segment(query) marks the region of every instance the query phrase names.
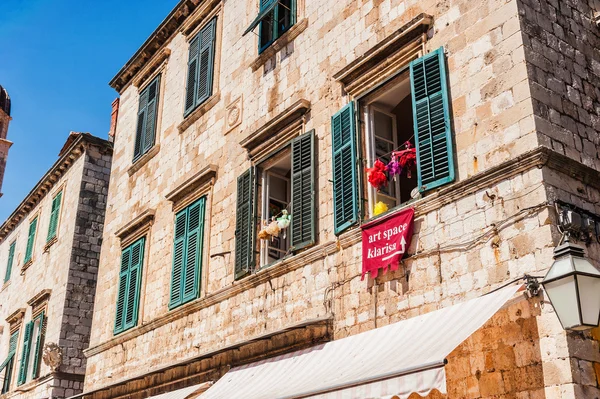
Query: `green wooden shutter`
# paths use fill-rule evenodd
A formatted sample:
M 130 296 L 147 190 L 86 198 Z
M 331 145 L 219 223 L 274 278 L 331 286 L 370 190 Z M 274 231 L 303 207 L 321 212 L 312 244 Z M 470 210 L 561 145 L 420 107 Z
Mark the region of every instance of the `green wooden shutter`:
M 316 212 L 315 197 L 315 153 L 316 155 L 314 130 L 313 130 L 294 139 L 291 145 L 291 186 L 292 200 L 291 213 L 292 217 L 290 229 L 291 229 L 291 246 L 296 250 L 314 244 L 315 240 L 315 216 Z
M 17 385 L 23 385 L 26 381 L 27 375 L 27 371 L 29 359 L 31 346 L 31 339 L 33 327 L 33 322 L 25 324 L 24 338 L 23 342 L 22 355 L 20 365 L 18 378 Z
M 196 102 L 197 84 L 199 49 L 200 36 L 198 35 L 190 42 L 188 64 L 187 84 L 186 89 L 185 106 L 184 115 L 189 114 L 195 107 Z
M 15 331 L 11 336 L 9 342 L 9 350 L 8 355 L 6 359 L 0 366 L 0 372 L 5 369 L 4 379 L 0 393 L 5 393 L 9 391 L 11 381 L 15 355 L 17 347 L 18 340 L 18 336 L 19 332 Z
M 332 117 L 332 134 L 333 168 L 334 224 L 334 230 L 335 234 L 339 234 L 347 228 L 358 221 L 358 199 L 357 176 L 357 153 L 354 103 L 352 102 L 343 108 Z
M 236 229 L 235 234 L 236 238 L 235 249 L 235 279 L 241 278 L 251 273 L 255 260 L 254 252 L 255 238 L 254 204 L 254 173 L 253 168 L 251 168 L 238 177 L 237 184 L 236 224 Z
M 60 212 L 61 201 L 62 195 L 62 190 L 53 198 L 48 232 L 47 241 L 48 242 L 54 238 L 57 234 L 57 230 Z
M 201 104 L 211 96 L 213 85 L 214 59 L 215 42 L 216 18 L 214 18 L 199 32 L 200 42 L 198 76 L 198 82 L 196 106 Z
M 160 81 L 161 75 L 158 75 L 148 86 L 145 90 L 148 92 L 147 97 L 148 99 L 146 115 L 146 120 L 143 141 L 143 153 L 145 153 L 154 146 L 155 142 L 156 125 L 158 109 L 158 104 L 160 85 Z
M 33 253 L 37 224 L 38 217 L 36 217 L 30 224 L 29 228 L 28 237 L 25 256 L 24 263 L 26 263 L 31 260 Z
M 125 302 L 129 272 L 129 268 L 131 259 L 131 246 L 122 251 L 119 278 L 116 309 L 115 326 L 114 331 L 117 333 L 123 331 L 124 327 L 124 318 L 126 309 Z
M 418 185 L 421 192 L 426 191 L 454 181 L 455 177 L 453 148 L 452 141 L 448 88 L 444 49 L 442 47 L 437 50 L 423 57 L 413 61 L 410 65 L 413 112 L 418 171 Z
M 140 93 L 139 100 L 138 119 L 134 147 L 134 160 L 140 157 L 143 153 L 144 144 L 143 142 L 146 129 L 147 113 L 148 98 L 148 94 L 149 94 L 147 90 L 144 90 Z
M 39 320 L 39 329 L 38 334 L 36 340 L 36 346 L 33 359 L 32 372 L 32 378 L 36 378 L 39 376 L 41 357 L 42 351 L 42 347 L 44 340 L 46 329 L 46 323 L 44 311 L 38 316 Z
M 119 333 L 137 325 L 139 303 L 140 299 L 141 276 L 144 252 L 145 236 L 123 250 L 121 257 L 121 264 L 119 276 L 114 333 Z
M 175 220 L 174 245 L 173 263 L 171 280 L 169 309 L 171 309 L 181 304 L 182 300 L 181 289 L 183 272 L 185 260 L 185 252 L 187 221 L 187 208 L 177 213 Z
M 204 223 L 204 219 L 205 197 L 188 207 L 188 224 L 186 242 L 186 251 L 185 270 L 183 274 L 182 289 L 182 302 L 184 303 L 197 298 L 199 293 L 199 281 L 200 265 L 202 254 L 202 243 Z
M 15 249 L 16 245 L 16 241 L 12 242 L 9 248 L 7 266 L 5 274 L 4 281 L 5 282 L 9 281 L 10 279 L 12 268 L 14 261 Z

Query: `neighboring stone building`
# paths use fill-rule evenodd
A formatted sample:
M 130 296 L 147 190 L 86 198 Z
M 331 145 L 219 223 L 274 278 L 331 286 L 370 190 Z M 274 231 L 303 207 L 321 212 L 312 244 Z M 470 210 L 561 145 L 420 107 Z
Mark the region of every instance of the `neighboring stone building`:
M 0 398 L 66 398 L 82 391 L 86 362 L 83 352 L 89 342 L 99 257 L 112 155 L 112 144 L 86 133 L 71 133 L 59 155 L 58 159 L 21 203 L 0 227 L 0 349 Z
M 11 99 L 6 90 L 0 85 L 0 198 L 2 195 L 2 185 L 6 166 L 9 148 L 11 147 L 12 143 L 7 138 L 9 124 L 11 120 Z
M 561 239 L 555 209 L 571 207 L 597 224 L 600 220 L 600 101 L 600 31 L 593 19 L 598 10 L 591 0 L 470 0 L 260 1 L 182 0 L 110 83 L 120 94 L 114 156 L 91 336 L 83 398 L 144 398 L 182 389 L 177 397 L 258 397 L 261 370 L 286 359 L 267 360 L 300 349 L 313 354 L 351 336 L 363 344 L 364 332 L 468 301 L 529 274 L 543 276 L 553 261 L 553 251 Z M 456 330 L 428 346 L 425 339 L 437 331 L 424 331 L 408 342 L 414 361 L 427 363 L 420 353 L 456 341 L 445 368 L 435 362 L 436 378 L 445 376 L 449 398 L 592 398 L 600 396 L 600 354 L 597 333 L 564 331 L 549 304 L 520 295 L 513 301 L 497 303 L 484 320 L 467 333 L 460 327 L 481 315 L 448 318 L 439 331 Z M 363 258 L 360 225 L 372 217 L 378 201 L 393 209 L 387 219 L 414 207 L 414 230 L 407 254 L 397 269 L 361 281 Z M 417 146 L 417 167 L 410 178 L 404 173 L 378 192 L 368 184 L 366 170 L 408 141 Z M 308 363 L 298 374 L 274 367 L 272 382 L 293 386 L 301 376 L 308 390 L 292 392 L 291 397 L 321 388 Z M 273 240 L 264 240 L 263 222 L 285 209 L 292 213 L 292 225 Z M 246 370 L 257 372 L 229 396 L 221 393 Z M 587 240 L 587 257 L 600 264 L 598 237 Z M 380 343 L 380 349 L 397 347 L 393 336 Z M 251 363 L 250 369 L 229 369 Z

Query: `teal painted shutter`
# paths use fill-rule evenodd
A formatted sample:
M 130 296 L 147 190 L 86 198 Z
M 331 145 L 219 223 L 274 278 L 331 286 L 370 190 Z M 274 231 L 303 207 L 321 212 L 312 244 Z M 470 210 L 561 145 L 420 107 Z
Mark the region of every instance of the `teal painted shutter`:
M 131 247 L 129 247 L 122 251 L 119 278 L 116 309 L 115 325 L 114 332 L 117 333 L 123 331 L 124 327 L 124 319 L 126 307 L 125 306 L 125 300 L 127 289 L 129 271 L 129 267 L 131 259 Z
M 188 70 L 186 91 L 184 115 L 189 114 L 195 107 L 196 101 L 198 65 L 200 36 L 198 35 L 190 42 L 188 64 Z
M 238 177 L 237 184 L 236 225 L 236 229 L 235 234 L 236 238 L 235 251 L 235 279 L 241 278 L 247 275 L 251 272 L 254 265 L 255 226 L 254 217 L 254 178 L 253 167 Z
M 44 340 L 46 329 L 46 324 L 45 315 L 43 311 L 38 317 L 40 321 L 39 322 L 39 329 L 38 334 L 36 340 L 36 347 L 33 359 L 32 374 L 33 378 L 37 378 L 39 375 L 40 366 L 42 350 L 42 347 Z
M 47 242 L 56 237 L 59 218 L 62 194 L 62 190 L 53 198 L 50 219 Z
M 155 140 L 156 127 L 160 82 L 161 75 L 158 75 L 148 86 L 145 90 L 148 92 L 147 97 L 147 103 L 146 120 L 143 141 L 143 153 L 145 153 L 154 146 Z
M 144 134 L 146 130 L 147 111 L 148 99 L 148 94 L 149 94 L 147 90 L 144 90 L 140 93 L 139 100 L 138 119 L 134 147 L 134 160 L 140 157 L 143 153 L 144 144 L 143 142 L 144 138 Z
M 420 191 L 426 191 L 454 181 L 455 177 L 450 117 L 448 88 L 444 49 L 442 47 L 437 50 L 410 63 L 410 67 L 415 139 L 417 152 L 418 180 Z
M 357 153 L 354 103 L 352 102 L 343 108 L 332 117 L 332 134 L 333 168 L 334 224 L 334 230 L 335 234 L 339 234 L 347 228 L 358 221 L 357 160 Z
M 15 241 L 9 246 L 8 259 L 7 266 L 5 274 L 4 282 L 10 281 L 9 280 L 11 275 L 12 267 L 14 260 L 16 241 Z
M 174 249 L 172 273 L 169 308 L 173 308 L 181 304 L 182 299 L 181 290 L 181 285 L 183 273 L 185 258 L 186 231 L 187 229 L 187 208 L 177 213 L 175 220 Z
M 36 231 L 38 218 L 36 217 L 30 224 L 29 228 L 27 245 L 24 263 L 27 263 L 32 257 Z
M 315 243 L 315 216 L 316 212 L 315 197 L 315 156 L 316 152 L 314 130 L 313 130 L 296 138 L 292 141 L 291 148 L 292 157 L 291 162 L 291 182 L 292 202 L 291 213 L 292 217 L 291 224 L 291 247 L 297 250 Z
M 31 345 L 31 338 L 33 327 L 33 322 L 25 324 L 24 338 L 23 342 L 22 355 L 20 365 L 18 378 L 17 385 L 23 385 L 26 381 L 28 364 L 29 360 Z
M 201 104 L 211 96 L 213 84 L 214 63 L 216 20 L 214 17 L 199 33 L 200 41 L 198 77 L 198 82 L 196 106 Z
M 17 347 L 18 340 L 18 336 L 19 332 L 17 331 L 11 335 L 9 342 L 9 351 L 8 355 L 6 359 L 0 366 L 0 373 L 3 369 L 7 369 L 5 371 L 4 379 L 0 393 L 5 393 L 9 390 L 12 377 L 13 367 L 14 363 L 14 359 Z
M 129 272 L 129 277 L 127 287 L 126 301 L 125 306 L 126 308 L 124 324 L 124 328 L 127 329 L 137 325 L 139 301 L 139 297 L 141 285 L 141 272 L 143 260 L 143 254 L 145 238 L 142 238 L 131 246 L 131 258 Z
M 199 293 L 199 282 L 200 262 L 202 251 L 202 240 L 203 236 L 205 199 L 204 197 L 188 208 L 188 224 L 186 242 L 186 253 L 185 270 L 183 275 L 182 288 L 182 301 L 184 303 L 197 298 Z

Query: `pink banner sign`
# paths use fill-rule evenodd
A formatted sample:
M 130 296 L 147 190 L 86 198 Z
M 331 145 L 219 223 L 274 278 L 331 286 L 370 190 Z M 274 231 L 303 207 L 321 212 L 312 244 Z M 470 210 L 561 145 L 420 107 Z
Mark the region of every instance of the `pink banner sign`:
M 389 270 L 397 270 L 401 259 L 409 248 L 412 236 L 414 223 L 414 209 L 410 208 L 362 225 L 362 249 L 363 257 L 362 280 L 368 272 L 372 278 L 376 278 L 380 269 Z

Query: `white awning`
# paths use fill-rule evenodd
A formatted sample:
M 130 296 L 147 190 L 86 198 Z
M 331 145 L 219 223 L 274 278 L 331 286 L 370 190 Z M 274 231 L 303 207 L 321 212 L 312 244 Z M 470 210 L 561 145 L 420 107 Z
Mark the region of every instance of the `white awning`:
M 206 382 L 201 384 L 169 392 L 155 396 L 150 397 L 149 399 L 193 399 L 197 398 L 199 394 L 207 390 L 212 384 L 212 382 Z
M 446 394 L 445 358 L 459 345 L 483 325 L 518 291 L 521 286 L 512 286 L 472 300 L 359 334 L 288 354 L 231 369 L 199 398 L 202 399 L 228 399 L 232 398 L 257 399 L 282 399 L 305 398 L 349 399 L 390 398 L 396 395 L 402 399 L 406 399 L 413 391 L 424 396 L 434 389 Z

